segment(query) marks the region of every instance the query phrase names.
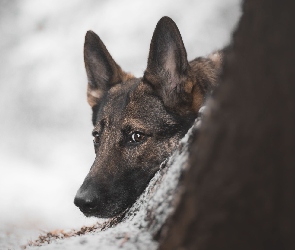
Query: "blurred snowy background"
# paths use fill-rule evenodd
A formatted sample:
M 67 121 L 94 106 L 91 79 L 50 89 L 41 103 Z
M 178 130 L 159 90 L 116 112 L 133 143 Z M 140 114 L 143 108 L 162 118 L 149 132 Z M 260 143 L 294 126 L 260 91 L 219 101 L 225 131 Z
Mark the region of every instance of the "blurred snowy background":
M 15 247 L 16 242 L 25 243 L 27 239 L 35 238 L 39 230 L 52 230 L 58 228 L 75 228 L 93 223 L 95 219 L 86 219 L 73 203 L 75 194 L 87 173 L 94 159 L 94 153 L 91 134 L 91 111 L 86 101 L 86 78 L 83 59 L 83 49 L 84 37 L 87 30 L 93 30 L 99 35 L 116 61 L 125 70 L 141 76 L 146 67 L 149 45 L 156 23 L 164 15 L 170 16 L 177 24 L 181 33 L 190 59 L 207 54 L 230 43 L 230 36 L 240 17 L 240 0 L 151 0 L 147 1 L 123 0 L 52 0 L 48 1 L 36 0 L 0 0 L 0 216 L 0 247 Z

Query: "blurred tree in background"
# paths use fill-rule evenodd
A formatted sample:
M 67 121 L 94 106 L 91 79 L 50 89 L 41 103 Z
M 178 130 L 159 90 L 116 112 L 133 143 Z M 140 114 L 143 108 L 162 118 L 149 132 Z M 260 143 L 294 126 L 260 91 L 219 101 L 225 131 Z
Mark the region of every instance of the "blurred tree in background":
M 199 139 L 194 142 L 191 158 L 191 167 L 183 181 L 186 188 L 176 212 L 168 225 L 169 229 L 162 242 L 161 249 L 252 249 L 295 249 L 295 214 L 295 97 L 295 73 L 294 68 L 295 48 L 295 3 L 291 0 L 246 0 L 244 4 L 244 13 L 234 37 L 232 50 L 225 57 L 225 69 L 220 88 L 216 93 L 209 117 L 204 123 Z

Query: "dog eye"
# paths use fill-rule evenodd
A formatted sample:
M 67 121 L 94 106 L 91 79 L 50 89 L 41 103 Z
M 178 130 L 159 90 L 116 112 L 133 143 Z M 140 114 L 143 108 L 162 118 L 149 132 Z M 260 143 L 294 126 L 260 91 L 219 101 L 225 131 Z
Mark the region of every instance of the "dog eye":
M 95 144 L 99 143 L 99 138 L 100 140 L 99 133 L 95 131 L 92 133 L 92 134 L 94 138 L 93 137 L 93 141 Z
M 145 139 L 145 135 L 143 133 L 137 132 L 133 132 L 130 137 L 130 138 L 129 142 L 134 143 L 139 143 L 144 141 Z

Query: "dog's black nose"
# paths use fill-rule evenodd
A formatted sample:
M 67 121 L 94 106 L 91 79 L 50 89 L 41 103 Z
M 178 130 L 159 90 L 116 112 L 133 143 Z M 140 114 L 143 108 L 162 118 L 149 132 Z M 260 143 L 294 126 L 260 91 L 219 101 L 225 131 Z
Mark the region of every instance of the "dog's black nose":
M 87 192 L 81 192 L 79 189 L 74 200 L 74 204 L 84 213 L 90 214 L 94 213 L 97 208 L 97 201 L 93 195 L 92 195 Z

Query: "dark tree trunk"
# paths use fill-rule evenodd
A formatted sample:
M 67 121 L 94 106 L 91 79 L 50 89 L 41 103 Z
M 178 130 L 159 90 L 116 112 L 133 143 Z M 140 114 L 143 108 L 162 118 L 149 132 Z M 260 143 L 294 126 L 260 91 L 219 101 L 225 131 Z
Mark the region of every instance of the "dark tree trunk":
M 163 235 L 160 249 L 183 249 L 214 250 L 245 249 L 249 250 L 262 249 L 295 249 L 295 63 L 295 0 L 247 0 L 243 5 L 244 13 L 233 39 L 233 46 L 225 59 L 225 68 L 220 87 L 215 94 L 210 113 L 204 122 L 199 137 L 193 143 L 190 161 L 191 166 L 184 179 L 185 189 L 175 213 L 171 218 Z

